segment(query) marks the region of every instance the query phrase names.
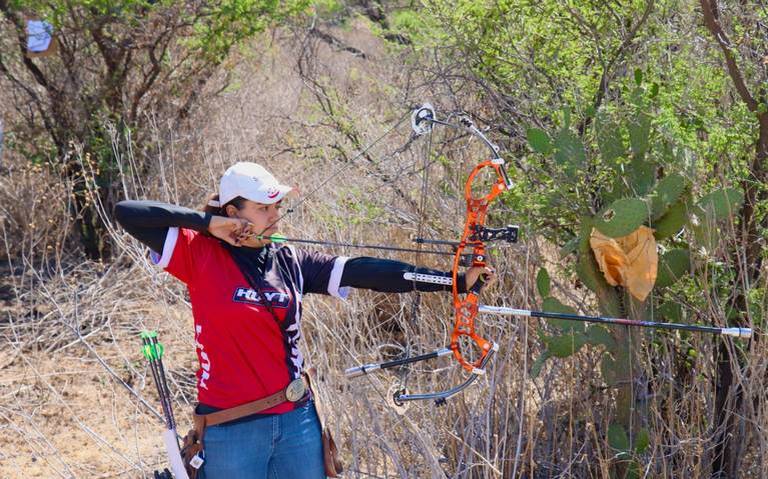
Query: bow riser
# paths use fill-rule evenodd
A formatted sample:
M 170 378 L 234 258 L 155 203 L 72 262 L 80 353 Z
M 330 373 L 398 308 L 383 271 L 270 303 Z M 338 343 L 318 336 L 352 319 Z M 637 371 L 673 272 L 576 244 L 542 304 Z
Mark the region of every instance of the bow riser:
M 467 204 L 467 217 L 463 233 L 455 254 L 452 271 L 453 281 L 452 291 L 455 311 L 455 325 L 452 333 L 450 346 L 455 358 L 464 369 L 475 374 L 481 373 L 486 357 L 495 345 L 475 332 L 475 319 L 478 313 L 479 297 L 483 282 L 481 277 L 476 282 L 462 298 L 457 288 L 457 276 L 464 250 L 468 247 L 472 247 L 472 267 L 486 267 L 485 242 L 477 238 L 482 230 L 486 219 L 488 207 L 497 196 L 507 190 L 507 183 L 506 176 L 503 172 L 503 163 L 494 160 L 481 162 L 471 172 L 465 185 L 465 196 Z M 492 168 L 497 178 L 491 188 L 490 192 L 481 197 L 473 197 L 473 183 L 484 168 Z M 461 336 L 467 337 L 478 349 L 480 355 L 476 361 L 471 362 L 464 358 L 461 346 Z

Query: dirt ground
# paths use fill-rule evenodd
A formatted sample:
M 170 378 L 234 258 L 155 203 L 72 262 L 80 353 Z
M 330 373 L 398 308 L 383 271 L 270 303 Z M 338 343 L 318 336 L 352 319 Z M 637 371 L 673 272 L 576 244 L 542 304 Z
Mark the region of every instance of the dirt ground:
M 20 352 L 7 344 L 0 354 L 0 478 L 31 477 L 35 478 L 76 477 L 104 478 L 109 477 L 150 477 L 153 469 L 166 467 L 166 458 L 161 436 L 165 426 L 147 406 L 159 414 L 161 410 L 154 384 L 139 350 L 140 340 L 129 331 L 118 331 L 117 341 L 94 338 L 87 346 L 78 340 L 55 352 Z M 190 408 L 185 405 L 191 398 L 191 380 L 177 375 L 177 368 L 186 362 L 185 375 L 193 370 L 194 352 L 171 335 L 159 331 L 166 348 L 166 362 L 175 399 L 175 413 L 181 430 L 188 430 Z M 121 350 L 116 344 L 135 346 L 132 350 Z M 146 403 L 139 400 L 134 392 L 138 393 Z

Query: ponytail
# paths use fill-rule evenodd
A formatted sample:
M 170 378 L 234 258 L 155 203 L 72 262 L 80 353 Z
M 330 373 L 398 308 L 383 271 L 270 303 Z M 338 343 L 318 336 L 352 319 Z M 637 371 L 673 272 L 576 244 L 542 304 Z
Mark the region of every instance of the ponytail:
M 215 216 L 226 216 L 225 205 L 220 205 L 219 200 L 219 194 L 214 194 L 210 194 L 202 208 L 203 212 L 210 215 Z
M 220 203 L 218 194 L 212 194 L 207 198 L 206 202 L 203 206 L 202 209 L 204 213 L 214 216 L 228 216 L 226 212 L 226 208 L 229 204 L 240 210 L 244 207 L 246 199 L 239 196 L 222 205 Z

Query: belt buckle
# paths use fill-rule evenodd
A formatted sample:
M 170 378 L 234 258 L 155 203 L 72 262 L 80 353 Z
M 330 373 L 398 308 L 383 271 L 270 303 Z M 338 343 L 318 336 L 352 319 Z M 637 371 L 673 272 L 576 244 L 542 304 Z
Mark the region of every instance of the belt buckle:
M 294 403 L 302 399 L 306 394 L 307 390 L 307 386 L 305 382 L 303 377 L 292 380 L 286 388 L 285 393 L 286 399 L 290 402 Z

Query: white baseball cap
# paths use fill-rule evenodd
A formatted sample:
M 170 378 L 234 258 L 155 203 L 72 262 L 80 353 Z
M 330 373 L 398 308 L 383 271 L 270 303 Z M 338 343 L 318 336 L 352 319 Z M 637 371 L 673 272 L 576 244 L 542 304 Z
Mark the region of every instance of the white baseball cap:
M 239 162 L 228 168 L 220 180 L 219 193 L 219 204 L 224 205 L 234 199 L 240 197 L 263 204 L 272 204 L 281 200 L 293 188 L 286 185 L 280 184 L 276 178 L 261 165 L 250 162 Z

